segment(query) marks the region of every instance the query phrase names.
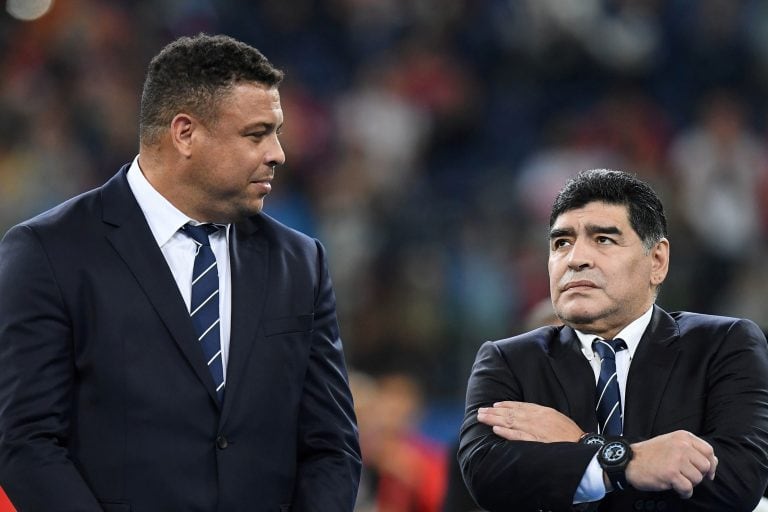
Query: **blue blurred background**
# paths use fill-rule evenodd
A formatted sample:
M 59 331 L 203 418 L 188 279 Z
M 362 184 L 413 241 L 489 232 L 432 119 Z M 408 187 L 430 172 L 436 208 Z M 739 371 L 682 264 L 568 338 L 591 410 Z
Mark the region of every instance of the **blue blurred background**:
M 745 316 L 768 326 L 767 206 L 768 189 L 766 103 L 768 80 L 768 3 L 764 0 L 121 0 L 7 0 L 0 26 L 0 231 L 110 177 L 137 153 L 137 113 L 144 72 L 149 59 L 176 36 L 201 32 L 230 34 L 260 49 L 288 75 L 280 91 L 286 122 L 282 139 L 287 156 L 265 210 L 284 222 L 319 238 L 328 249 L 343 335 L 363 428 L 406 430 L 448 457 L 461 419 L 464 387 L 477 347 L 485 340 L 509 336 L 542 322 L 548 314 L 547 223 L 552 198 L 570 175 L 587 168 L 610 167 L 634 172 L 652 183 L 665 202 L 671 227 L 672 269 L 658 302 L 664 307 Z M 403 420 L 399 426 L 366 425 L 384 416 Z M 382 411 L 383 393 L 394 390 L 392 410 Z

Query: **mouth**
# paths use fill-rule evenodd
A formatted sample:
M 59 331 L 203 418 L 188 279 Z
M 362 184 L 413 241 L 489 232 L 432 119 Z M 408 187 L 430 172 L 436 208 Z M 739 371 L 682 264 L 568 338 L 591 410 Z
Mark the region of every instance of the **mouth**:
M 267 194 L 271 191 L 272 185 L 271 187 L 272 177 L 266 177 L 266 178 L 254 180 L 251 180 L 251 184 L 256 186 L 262 189 L 263 193 Z
M 577 281 L 572 281 L 568 283 L 562 287 L 562 291 L 566 291 L 571 289 L 580 288 L 599 288 L 594 282 L 587 280 L 579 280 Z

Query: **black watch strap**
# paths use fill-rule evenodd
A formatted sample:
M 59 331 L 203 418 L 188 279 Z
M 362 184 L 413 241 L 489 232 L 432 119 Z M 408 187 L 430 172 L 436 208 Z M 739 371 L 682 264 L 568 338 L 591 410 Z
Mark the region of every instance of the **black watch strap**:
M 627 481 L 626 477 L 625 468 L 621 468 L 623 469 L 606 470 L 606 474 L 613 487 L 614 490 L 622 491 L 628 489 L 630 486 Z

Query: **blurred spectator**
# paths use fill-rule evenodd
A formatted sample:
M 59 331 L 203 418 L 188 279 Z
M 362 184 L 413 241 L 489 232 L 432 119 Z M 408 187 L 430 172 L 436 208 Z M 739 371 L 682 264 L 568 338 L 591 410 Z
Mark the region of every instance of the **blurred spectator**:
M 359 80 L 353 88 L 337 100 L 338 125 L 341 144 L 361 156 L 357 170 L 371 185 L 372 199 L 387 200 L 402 193 L 403 188 L 412 185 L 421 147 L 430 127 L 429 119 L 421 108 L 393 88 L 393 71 L 391 63 L 374 61 L 361 68 Z
M 702 103 L 700 120 L 695 125 L 680 134 L 674 142 L 671 151 L 671 159 L 678 185 L 679 207 L 695 239 L 697 249 L 690 272 L 691 288 L 697 290 L 690 298 L 690 309 L 701 312 L 716 313 L 720 305 L 719 300 L 740 267 L 748 261 L 751 252 L 759 248 L 755 243 L 762 233 L 759 214 L 758 193 L 765 180 L 766 162 L 765 149 L 754 132 L 747 125 L 742 104 L 734 94 L 719 92 L 707 97 Z
M 447 488 L 442 512 L 478 512 L 482 510 L 475 502 L 467 489 L 462 476 L 456 455 L 459 445 L 458 440 L 450 446 L 449 453 L 451 457 L 449 462 Z
M 416 379 L 404 373 L 388 373 L 374 378 L 352 372 L 351 382 L 359 423 L 361 445 L 364 467 L 362 481 L 356 511 L 361 512 L 440 512 L 445 492 L 447 459 L 444 448 L 418 433 L 418 417 L 424 406 L 422 393 Z

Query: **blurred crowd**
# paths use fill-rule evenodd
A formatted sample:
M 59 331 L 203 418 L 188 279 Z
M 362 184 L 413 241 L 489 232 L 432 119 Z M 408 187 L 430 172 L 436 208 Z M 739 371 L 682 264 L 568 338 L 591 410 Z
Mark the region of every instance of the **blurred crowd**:
M 666 308 L 745 316 L 768 328 L 768 270 L 766 266 L 768 219 L 768 2 L 756 0 L 60 0 L 39 20 L 24 22 L 0 15 L 0 232 L 76 193 L 100 184 L 136 155 L 139 93 L 148 61 L 165 43 L 182 34 L 226 33 L 256 46 L 288 75 L 280 91 L 286 122 L 282 139 L 287 156 L 265 210 L 283 222 L 318 237 L 328 249 L 346 352 L 357 390 L 362 435 L 382 430 L 405 431 L 401 452 L 381 443 L 368 451 L 370 458 L 399 453 L 412 473 L 441 476 L 419 484 L 433 493 L 390 510 L 420 512 L 437 510 L 448 462 L 455 457 L 445 447 L 457 433 L 466 378 L 477 348 L 483 341 L 519 333 L 547 306 L 547 227 L 551 200 L 566 178 L 584 168 L 611 167 L 634 172 L 653 183 L 665 202 L 671 229 L 672 269 L 658 302 Z M 388 489 L 386 464 L 371 460 L 374 489 Z M 366 412 L 385 395 L 402 410 Z M 374 423 L 384 416 L 407 427 Z

